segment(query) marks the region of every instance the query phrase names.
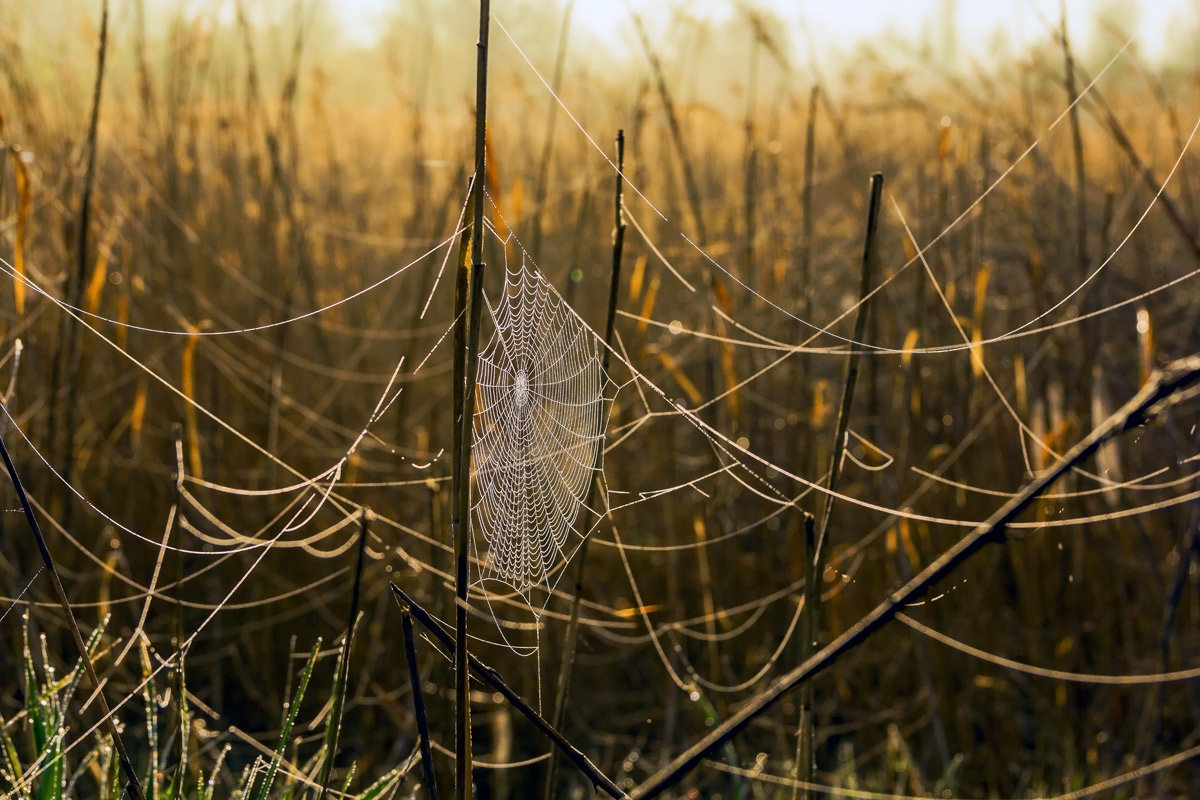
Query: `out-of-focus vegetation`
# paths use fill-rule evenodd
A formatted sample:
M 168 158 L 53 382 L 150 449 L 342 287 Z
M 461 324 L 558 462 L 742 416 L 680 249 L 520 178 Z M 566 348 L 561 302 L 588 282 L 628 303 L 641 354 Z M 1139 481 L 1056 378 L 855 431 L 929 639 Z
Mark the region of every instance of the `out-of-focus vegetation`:
M 576 676 L 563 730 L 609 776 L 632 787 L 801 657 L 795 624 L 804 587 L 803 511 L 819 512 L 821 483 L 829 460 L 858 276 L 867 174 L 886 175 L 880 266 L 821 591 L 820 641 L 844 630 L 1133 394 L 1152 369 L 1200 344 L 1200 180 L 1192 140 L 1200 114 L 1200 65 L 1184 46 L 1151 64 L 1109 24 L 1082 54 L 1064 47 L 1056 19 L 1036 47 L 951 60 L 940 42 L 867 41 L 828 59 L 794 44 L 771 15 L 742 9 L 719 27 L 683 14 L 615 58 L 584 30 L 561 37 L 563 8 L 548 0 L 495 7 L 489 128 L 489 292 L 523 256 L 540 267 L 589 325 L 602 330 L 609 275 L 614 171 L 575 123 L 607 149 L 619 127 L 627 135 L 628 219 L 605 475 L 613 512 L 591 532 Z M 332 787 L 420 795 L 410 688 L 390 579 L 447 619 L 453 614 L 448 518 L 452 285 L 472 147 L 475 5 L 447 0 L 398 4 L 374 45 L 359 49 L 338 34 L 330 8 L 112 2 L 83 259 L 79 249 L 100 3 L 0 1 L 0 254 L 8 271 L 0 301 L 4 439 L 31 494 L 135 758 L 160 795 L 210 780 L 227 794 L 278 764 L 277 796 L 315 782 L 330 719 L 338 646 L 308 654 L 315 641 L 340 642 L 347 628 L 360 507 L 370 507 L 367 557 Z M 816 781 L 835 797 L 855 789 L 919 796 L 1057 796 L 1154 764 L 1123 796 L 1189 797 L 1200 784 L 1200 682 L 1135 678 L 1197 667 L 1200 650 L 1200 523 L 1195 402 L 1103 449 L 945 587 L 815 681 Z M 53 677 L 77 656 L 20 515 L 0 515 L 0 788 L 16 797 L 91 796 L 116 789 L 111 756 L 91 733 L 85 690 Z M 678 797 L 793 797 L 798 710 L 788 699 L 679 785 Z M 481 684 L 475 698 L 476 742 L 477 771 L 480 796 L 527 797 L 540 790 L 549 746 Z M 475 602 L 478 653 L 532 703 L 551 696 L 574 585 L 563 580 L 542 618 L 540 659 L 499 648 L 486 602 Z M 444 653 L 418 642 L 434 741 L 453 742 L 453 677 Z M 312 677 L 295 725 L 274 759 L 285 707 L 302 673 Z M 713 444 L 676 402 L 762 460 Z M 581 777 L 561 767 L 560 796 L 585 796 Z M 1009 662 L 1107 679 L 1046 677 Z M 452 761 L 434 749 L 447 785 Z

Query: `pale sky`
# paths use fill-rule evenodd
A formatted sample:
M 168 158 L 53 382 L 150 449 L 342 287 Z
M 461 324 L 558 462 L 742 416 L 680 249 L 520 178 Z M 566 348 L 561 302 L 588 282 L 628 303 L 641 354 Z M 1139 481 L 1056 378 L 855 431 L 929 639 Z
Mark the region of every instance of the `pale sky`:
M 959 41 L 965 47 L 983 43 L 998 28 L 1006 29 L 1013 43 L 1019 45 L 1044 36 L 1046 20 L 1057 22 L 1060 0 L 927 0 L 760 0 L 755 4 L 773 10 L 789 23 L 804 23 L 817 41 L 848 47 L 862 39 L 889 30 L 917 36 L 936 10 L 954 5 Z M 1157 54 L 1169 30 L 1195 29 L 1200 21 L 1200 11 L 1193 0 L 1065 0 L 1075 45 L 1086 48 L 1097 8 L 1136 8 L 1137 29 L 1127 33 L 1136 36 L 1140 51 L 1148 57 Z M 586 28 L 617 49 L 626 41 L 630 7 L 646 17 L 650 26 L 676 5 L 686 8 L 691 14 L 719 19 L 735 12 L 731 0 L 689 0 L 685 3 L 656 0 L 576 0 L 573 23 L 576 30 Z M 333 0 L 333 6 L 342 9 L 347 32 L 356 40 L 368 44 L 378 29 L 377 20 L 387 9 L 404 0 Z M 503 18 L 509 2 L 493 0 L 492 10 Z

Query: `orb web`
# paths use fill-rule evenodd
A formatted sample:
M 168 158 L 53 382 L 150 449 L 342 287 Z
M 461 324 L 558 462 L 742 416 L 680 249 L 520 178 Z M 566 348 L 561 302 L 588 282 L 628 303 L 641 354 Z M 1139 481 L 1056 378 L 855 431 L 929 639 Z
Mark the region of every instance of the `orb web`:
M 477 406 L 473 422 L 475 492 L 473 522 L 484 547 L 479 559 L 481 580 L 498 579 L 525 596 L 531 587 L 550 584 L 555 567 L 569 557 L 575 542 L 572 532 L 596 470 L 605 428 L 605 380 L 596 336 L 566 304 L 538 270 L 522 265 L 518 271 L 507 270 L 503 294 L 497 306 L 489 307 L 495 332 L 479 357 Z

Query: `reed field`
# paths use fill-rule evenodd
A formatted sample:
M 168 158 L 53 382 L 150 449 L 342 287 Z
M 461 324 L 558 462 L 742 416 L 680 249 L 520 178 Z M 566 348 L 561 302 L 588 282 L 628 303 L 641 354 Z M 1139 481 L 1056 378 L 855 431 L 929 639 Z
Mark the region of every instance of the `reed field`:
M 718 22 L 687 14 L 628 24 L 628 52 L 608 51 L 560 2 L 495 2 L 481 49 L 479 5 L 459 0 L 398 1 L 369 46 L 337 34 L 333 3 L 0 0 L 0 432 L 7 468 L 0 486 L 0 792 L 6 798 L 463 798 L 506 798 L 1186 798 L 1200 795 L 1200 168 L 1200 22 L 1184 16 L 1164 52 L 1149 54 L 1117 17 L 1042 19 L 1033 45 L 993 42 L 979 53 L 939 32 L 826 47 L 789 32 L 771 13 L 740 4 Z M 475 90 L 486 63 L 486 127 Z

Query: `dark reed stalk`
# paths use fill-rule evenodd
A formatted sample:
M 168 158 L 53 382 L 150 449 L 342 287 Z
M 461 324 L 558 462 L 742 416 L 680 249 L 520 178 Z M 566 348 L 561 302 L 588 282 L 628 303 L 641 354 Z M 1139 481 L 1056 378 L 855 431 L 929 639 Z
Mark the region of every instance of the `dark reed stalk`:
M 883 179 L 881 173 L 871 175 L 867 223 L 861 267 L 859 302 L 850 349 L 847 359 L 842 394 L 827 473 L 826 493 L 819 522 L 810 515 L 805 515 L 805 604 L 800 647 L 801 663 L 808 661 L 816 650 L 820 632 L 821 589 L 826 563 L 826 540 L 845 447 L 845 442 L 856 383 L 864 336 L 876 255 L 875 243 Z M 814 768 L 814 747 L 813 692 L 811 684 L 806 684 L 801 691 L 799 729 L 797 747 L 797 773 L 804 785 L 811 784 Z M 807 799 L 809 795 L 807 788 L 798 795 Z
M 814 739 L 814 727 L 812 719 L 813 699 L 812 683 L 807 681 L 801 689 L 799 704 L 799 722 L 796 740 L 796 757 L 795 776 L 797 780 L 793 787 L 791 796 L 793 800 L 809 796 L 808 786 L 812 781 L 815 764 Z M 811 562 L 806 558 L 803 562 L 806 568 L 804 592 L 804 607 L 798 635 L 800 639 L 800 662 L 804 663 L 811 657 L 815 648 L 818 631 L 816 610 L 820 601 L 821 580 L 815 580 L 810 570 Z M 811 513 L 803 512 L 804 554 L 809 555 L 815 551 L 815 518 Z
M 617 131 L 617 171 L 615 179 L 614 219 L 612 261 L 608 307 L 606 315 L 602 367 L 604 378 L 608 377 L 620 283 L 623 249 L 626 226 L 623 214 L 624 205 L 623 196 L 625 137 L 622 129 Z M 551 726 L 561 728 L 569 695 L 575 660 L 588 542 L 585 537 L 578 549 L 574 571 L 574 587 L 570 612 L 550 720 Z M 551 754 L 547 770 L 543 796 L 545 800 L 553 798 L 560 752 L 554 750 Z M 603 451 L 602 447 L 598 449 L 593 479 L 582 512 L 590 517 L 601 480 L 598 468 Z M 590 529 L 590 518 L 584 530 Z
M 109 8 L 108 0 L 102 0 L 96 73 L 84 150 L 84 176 L 75 223 L 74 254 L 74 268 L 68 275 L 66 302 L 72 307 L 80 307 L 88 270 L 92 205 L 95 177 L 99 116 L 107 55 Z M 64 444 L 58 460 L 64 480 L 73 481 L 76 438 L 78 431 L 76 422 L 78 387 L 82 365 L 82 334 L 75 316 L 64 313 L 60 343 L 53 360 L 51 395 L 49 403 L 48 422 L 51 435 L 57 440 L 61 428 Z M 68 495 L 62 510 L 62 524 L 70 528 L 73 503 Z M 65 402 L 64 419 L 59 421 L 60 404 Z
M 485 184 L 486 180 L 486 121 L 490 0 L 479 0 L 479 31 L 477 43 L 474 178 L 472 185 L 473 215 L 471 246 L 471 263 L 469 275 L 460 275 L 458 288 L 463 289 L 461 298 L 456 299 L 455 339 L 456 343 L 455 387 L 461 394 L 455 408 L 455 454 L 452 489 L 454 498 L 452 516 L 456 562 L 455 583 L 456 598 L 455 615 L 456 644 L 455 669 L 456 724 L 455 746 L 456 796 L 461 800 L 472 797 L 471 754 L 470 681 L 468 661 L 467 616 L 470 492 L 470 465 L 482 297 Z M 460 374 L 464 381 L 460 389 L 456 381 Z
M 428 788 L 427 792 L 430 800 L 438 800 L 439 795 L 437 786 L 436 773 L 433 765 L 428 723 L 415 647 L 411 611 L 402 605 L 402 624 L 405 652 L 408 668 L 415 716 L 418 728 L 419 744 L 423 770 Z
M 1114 414 L 1068 451 L 1058 463 L 1041 473 L 982 523 L 962 538 L 818 653 L 777 679 L 764 691 L 741 708 L 731 717 L 632 791 L 629 796 L 635 800 L 658 797 L 689 773 L 700 761 L 739 733 L 786 694 L 829 667 L 845 654 L 867 640 L 911 603 L 926 594 L 933 585 L 947 577 L 986 545 L 1007 541 L 1006 528 L 1060 477 L 1090 457 L 1102 444 L 1116 436 L 1142 426 L 1172 406 L 1200 395 L 1200 354 L 1175 361 L 1154 374 L 1151 380 Z
M 562 734 L 508 686 L 498 672 L 468 652 L 468 666 L 477 676 L 497 691 L 559 749 L 566 755 L 569 760 L 585 774 L 595 787 L 611 797 L 619 800 L 628 796 Z M 435 619 L 393 582 L 390 587 L 402 609 L 408 611 L 446 649 L 457 655 L 455 636 L 445 630 L 440 622 Z
M 368 538 L 370 510 L 364 507 L 360 511 L 360 529 L 350 606 L 345 637 L 340 651 L 329 723 L 326 731 L 322 761 L 318 782 L 320 789 L 318 800 L 324 800 L 328 791 L 328 783 L 337 751 L 341 728 L 342 717 L 347 688 L 349 665 L 354 629 L 358 620 L 366 543 Z
M 881 173 L 873 173 L 870 179 L 870 195 L 865 239 L 862 258 L 859 302 L 850 350 L 848 354 L 841 401 L 837 418 L 835 434 L 829 465 L 827 487 L 814 552 L 810 554 L 815 576 L 819 581 L 824 564 L 824 551 L 836 487 L 840 474 L 850 414 L 858 372 L 858 363 L 864 348 L 862 341 L 866 327 L 868 304 L 877 254 L 875 244 L 883 179 Z
M 121 768 L 127 779 L 126 791 L 136 800 L 146 800 L 142 788 L 103 692 L 103 686 L 98 677 L 87 646 L 84 641 L 56 567 L 27 495 L 3 439 L 0 434 L 0 454 L 20 502 L 27 522 L 34 536 L 45 567 L 50 576 L 54 591 L 80 655 L 85 669 L 101 709 L 103 722 L 117 752 Z M 5 416 L 11 418 L 7 406 L 0 401 L 0 408 Z

